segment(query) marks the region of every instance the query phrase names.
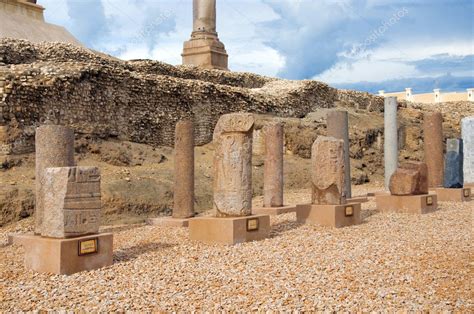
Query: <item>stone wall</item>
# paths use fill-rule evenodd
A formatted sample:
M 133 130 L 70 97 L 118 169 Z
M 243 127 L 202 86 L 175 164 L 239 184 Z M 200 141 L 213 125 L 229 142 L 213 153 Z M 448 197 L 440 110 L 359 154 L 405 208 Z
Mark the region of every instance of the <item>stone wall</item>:
M 337 103 L 369 111 L 381 111 L 383 107 L 383 98 L 359 92 L 337 90 L 317 81 L 291 81 L 275 79 L 247 73 L 236 73 L 213 70 L 200 70 L 192 67 L 172 66 L 158 62 L 145 60 L 123 61 L 71 45 L 54 43 L 33 44 L 23 40 L 1 39 L 0 47 L 0 125 L 8 126 L 6 144 L 11 145 L 12 153 L 21 153 L 33 150 L 34 129 L 43 121 L 49 119 L 72 127 L 80 134 L 90 134 L 103 138 L 111 137 L 141 143 L 170 146 L 173 142 L 175 122 L 183 118 L 193 117 L 196 127 L 196 143 L 201 146 L 211 140 L 214 127 L 221 114 L 232 112 L 248 112 L 286 117 L 301 117 L 320 108 L 331 108 Z

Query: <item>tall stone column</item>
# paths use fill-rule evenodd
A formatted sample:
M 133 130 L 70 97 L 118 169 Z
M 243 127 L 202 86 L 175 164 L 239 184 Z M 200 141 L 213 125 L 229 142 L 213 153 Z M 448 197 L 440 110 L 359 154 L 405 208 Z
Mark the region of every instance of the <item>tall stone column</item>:
M 216 0 L 193 0 L 193 30 L 190 40 L 185 42 L 183 47 L 182 60 L 184 65 L 193 65 L 208 69 L 213 69 L 228 70 L 228 56 L 223 43 L 219 41 L 218 34 L 216 30 Z
M 284 154 L 283 126 L 280 122 L 276 124 L 265 127 L 265 152 L 264 175 L 264 207 L 282 207 L 284 203 L 283 202 L 283 152 Z
M 350 157 L 349 123 L 348 112 L 346 111 L 339 111 L 335 110 L 330 112 L 327 117 L 327 136 L 344 140 L 344 153 L 345 175 L 345 192 L 347 198 L 351 198 L 351 180 Z
M 254 126 L 254 119 L 252 114 L 227 114 L 222 116 L 217 123 L 214 134 L 214 140 L 216 144 L 214 158 L 214 207 L 216 217 L 238 217 L 251 215 L 252 211 L 252 134 Z
M 193 32 L 199 32 L 216 33 L 216 0 L 193 0 Z
M 463 143 L 462 139 L 447 139 L 445 159 L 444 187 L 449 189 L 453 188 L 456 189 L 463 188 Z
M 462 119 L 462 135 L 464 151 L 464 160 L 463 164 L 464 172 L 464 183 L 466 186 L 470 186 L 474 187 L 474 116 L 470 116 Z
M 192 121 L 180 121 L 176 124 L 175 133 L 175 150 L 174 173 L 175 178 L 174 183 L 174 206 L 172 216 L 175 218 L 183 219 L 192 217 L 195 215 L 194 208 L 194 125 Z
M 389 191 L 390 179 L 392 175 L 396 170 L 398 166 L 398 138 L 397 115 L 397 106 L 398 106 L 396 97 L 386 97 L 384 105 L 384 152 L 385 174 L 385 189 Z
M 35 208 L 35 234 L 42 234 L 42 227 L 44 211 L 44 193 L 43 188 L 45 184 L 44 179 L 45 169 L 53 167 L 71 167 L 75 165 L 74 158 L 74 131 L 67 127 L 56 125 L 43 125 L 36 129 L 35 145 L 36 153 L 35 157 L 36 169 L 35 179 L 36 193 L 35 197 L 36 201 Z
M 432 113 L 424 113 L 424 125 L 423 129 L 424 133 L 424 145 L 425 159 L 428 169 L 428 181 L 429 187 L 442 187 L 444 180 L 444 166 L 443 143 L 442 116 L 440 112 L 436 112 Z

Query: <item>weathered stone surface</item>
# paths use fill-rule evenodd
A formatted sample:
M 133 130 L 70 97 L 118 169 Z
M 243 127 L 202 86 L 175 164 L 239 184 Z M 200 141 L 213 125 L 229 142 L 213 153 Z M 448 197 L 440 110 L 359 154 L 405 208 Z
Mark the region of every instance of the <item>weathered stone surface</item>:
M 101 201 L 100 178 L 100 172 L 98 168 L 94 167 L 62 167 L 58 168 L 47 168 L 44 172 L 44 186 L 43 190 L 44 198 L 44 209 L 41 235 L 45 237 L 58 238 L 64 238 L 73 237 L 96 233 L 99 231 L 100 221 Z
M 423 127 L 424 137 L 424 143 L 425 159 L 428 169 L 428 181 L 429 187 L 440 187 L 443 185 L 444 177 L 444 167 L 443 163 L 444 159 L 443 152 L 444 143 L 443 142 L 443 129 L 442 124 L 443 120 L 441 112 L 424 113 L 424 123 Z
M 463 178 L 463 144 L 462 139 L 448 139 L 447 141 L 445 159 L 444 188 L 462 188 L 464 179 Z
M 252 135 L 254 123 L 254 117 L 250 114 L 228 114 L 222 116 L 218 122 L 216 128 L 214 135 L 215 144 L 214 167 L 214 208 L 216 217 L 235 217 L 251 215 L 252 205 Z
M 344 140 L 344 150 L 345 172 L 345 189 L 347 198 L 351 198 L 352 193 L 351 180 L 350 155 L 349 123 L 349 116 L 347 111 L 334 110 L 328 113 L 327 120 L 327 136 Z
M 55 167 L 67 167 L 74 166 L 74 133 L 72 129 L 63 126 L 53 125 L 43 125 L 36 129 L 36 136 L 35 140 L 36 150 L 35 160 L 36 164 L 36 183 L 35 181 L 36 189 L 35 222 L 35 234 L 42 234 L 42 227 L 44 207 L 44 196 L 43 189 L 45 185 L 44 178 L 44 172 L 46 168 Z
M 389 190 L 390 179 L 392 175 L 396 170 L 398 166 L 398 134 L 397 117 L 397 113 L 398 105 L 396 97 L 385 97 L 384 112 L 384 122 L 385 126 L 384 131 L 384 152 L 385 174 L 385 188 Z
M 428 194 L 428 170 L 426 164 L 421 162 L 408 162 L 401 165 L 395 172 L 392 176 L 390 180 L 390 191 L 392 195 L 415 195 Z
M 264 128 L 265 136 L 265 152 L 264 175 L 264 207 L 279 207 L 283 206 L 283 160 L 284 147 L 283 132 L 283 126 L 280 122 L 276 124 L 270 125 Z
M 464 153 L 464 160 L 463 164 L 464 170 L 464 184 L 474 184 L 474 115 L 466 118 L 462 119 L 462 134 Z
M 312 164 L 311 168 L 312 186 L 312 204 L 319 205 L 338 205 L 346 203 L 345 187 L 344 182 L 345 178 L 344 169 L 344 141 L 330 137 L 318 137 L 312 147 Z
M 188 121 L 179 121 L 176 126 L 175 133 L 175 157 L 174 174 L 175 178 L 174 185 L 174 204 L 172 217 L 181 219 L 191 217 L 195 215 L 194 210 L 194 125 L 192 121 L 186 120 Z

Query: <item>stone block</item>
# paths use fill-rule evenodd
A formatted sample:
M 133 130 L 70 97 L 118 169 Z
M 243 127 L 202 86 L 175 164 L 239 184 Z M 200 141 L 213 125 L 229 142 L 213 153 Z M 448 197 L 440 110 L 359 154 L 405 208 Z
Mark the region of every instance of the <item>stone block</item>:
M 269 207 L 253 208 L 252 210 L 252 214 L 257 215 L 271 215 L 269 216 L 285 214 L 289 213 L 296 212 L 296 206 L 283 206 L 281 207 Z
M 360 216 L 361 208 L 361 203 L 348 203 L 343 205 L 312 205 L 314 204 L 297 205 L 296 213 L 297 217 L 297 222 L 304 223 L 316 224 L 329 227 L 338 228 L 360 224 L 361 220 Z
M 54 238 L 64 238 L 80 236 L 88 234 L 98 233 L 100 224 L 101 203 L 100 180 L 100 172 L 98 168 L 94 167 L 63 167 L 59 168 L 47 168 L 44 173 L 44 184 L 43 188 L 44 202 L 44 207 L 42 229 L 42 236 Z
M 417 162 L 409 162 L 401 165 L 395 172 L 392 176 L 390 180 L 389 188 L 392 195 L 420 195 L 428 193 L 428 172 L 427 167 L 425 163 Z
M 433 192 L 437 194 L 438 201 L 449 202 L 468 202 L 472 200 L 472 197 L 471 188 L 436 188 L 438 189 L 433 189 Z
M 319 205 L 338 205 L 346 203 L 345 182 L 344 141 L 330 137 L 318 137 L 312 147 L 311 162 L 312 194 L 312 204 Z
M 407 196 L 389 195 L 382 195 L 376 196 L 376 205 L 378 210 L 382 212 L 409 213 L 414 214 L 424 214 L 432 212 L 438 210 L 437 203 L 437 196 L 433 194 L 427 194 L 425 195 L 411 195 Z
M 78 272 L 89 271 L 112 265 L 113 261 L 113 235 L 109 233 L 105 233 L 68 239 L 55 239 L 32 235 L 25 235 L 22 240 L 22 244 L 25 250 L 25 268 L 33 270 L 38 272 L 62 275 L 70 275 Z
M 160 217 L 158 218 L 150 218 L 146 220 L 147 224 L 150 225 L 164 227 L 188 227 L 189 225 L 189 219 L 184 219 L 168 217 Z
M 446 147 L 447 147 L 447 151 L 445 155 L 445 160 L 444 167 L 445 165 L 444 184 L 444 188 L 462 188 L 464 183 L 463 174 L 463 145 L 461 139 L 448 139 Z
M 225 218 L 207 217 L 201 217 L 191 218 L 189 222 L 190 239 L 210 244 L 220 244 L 231 245 L 239 243 L 262 240 L 269 237 L 270 231 L 270 217 L 267 215 L 252 215 L 254 216 Z

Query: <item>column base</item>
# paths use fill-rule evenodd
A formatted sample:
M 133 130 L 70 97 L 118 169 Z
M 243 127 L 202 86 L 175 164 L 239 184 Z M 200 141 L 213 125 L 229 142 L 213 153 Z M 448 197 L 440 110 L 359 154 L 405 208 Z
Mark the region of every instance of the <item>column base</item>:
M 25 252 L 25 268 L 44 273 L 48 273 L 62 275 L 69 275 L 80 272 L 93 270 L 112 265 L 113 261 L 113 235 L 110 233 L 104 233 L 79 237 L 75 238 L 61 239 L 46 238 L 34 235 L 29 235 L 15 236 L 14 242 L 23 245 Z
M 297 222 L 302 223 L 317 224 L 330 227 L 338 228 L 360 224 L 361 220 L 360 219 L 361 203 L 349 203 L 342 205 L 315 205 L 311 204 L 297 205 L 296 213 L 297 215 Z
M 438 201 L 451 202 L 468 202 L 472 200 L 471 188 L 436 188 L 431 191 L 434 193 L 436 193 Z
M 220 244 L 231 245 L 239 243 L 262 240 L 269 237 L 270 231 L 270 217 L 267 215 L 251 215 L 253 216 L 225 218 L 207 217 L 198 217 L 190 219 L 189 223 L 190 239 L 210 244 Z
M 432 212 L 438 210 L 437 201 L 437 196 L 433 194 L 427 194 L 423 195 L 411 195 L 407 196 L 385 195 L 376 196 L 376 201 L 377 209 L 382 212 L 410 213 L 417 214 L 424 214 Z
M 145 221 L 149 225 L 165 227 L 178 227 L 176 228 L 183 227 L 188 227 L 190 218 L 184 219 L 168 217 L 161 217 L 159 218 L 150 218 Z
M 278 215 L 296 212 L 296 206 L 283 206 L 281 207 L 266 207 L 256 208 L 252 209 L 252 214 L 257 215 Z

